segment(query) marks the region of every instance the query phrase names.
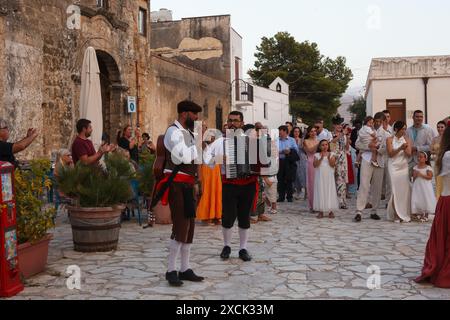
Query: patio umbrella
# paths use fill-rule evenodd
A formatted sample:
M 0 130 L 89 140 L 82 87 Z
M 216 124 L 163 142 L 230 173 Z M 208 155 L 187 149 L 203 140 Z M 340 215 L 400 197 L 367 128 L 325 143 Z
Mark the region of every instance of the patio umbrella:
M 85 52 L 82 68 L 81 81 L 80 112 L 81 119 L 82 118 L 90 120 L 93 128 L 91 139 L 96 149 L 97 150 L 101 144 L 103 127 L 102 104 L 100 78 L 100 72 L 95 49 L 91 47 L 88 47 Z

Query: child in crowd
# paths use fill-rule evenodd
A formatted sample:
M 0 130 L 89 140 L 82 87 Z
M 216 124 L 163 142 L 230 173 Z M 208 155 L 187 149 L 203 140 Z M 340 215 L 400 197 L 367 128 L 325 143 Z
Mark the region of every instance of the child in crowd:
M 263 176 L 264 190 L 264 197 L 266 204 L 270 207 L 269 212 L 272 214 L 276 214 L 278 213 L 277 208 L 277 185 L 278 183 L 276 174 L 272 176 Z
M 429 161 L 429 155 L 425 152 L 421 151 L 418 155 L 418 164 L 413 169 L 413 175 L 414 181 L 412 189 L 411 206 L 412 217 L 421 222 L 428 222 L 428 214 L 434 214 L 436 207 L 436 200 L 432 185 L 433 171 Z
M 364 122 L 364 126 L 359 130 L 358 135 L 358 140 L 360 140 L 360 143 L 368 145 L 373 142 L 378 142 L 377 139 L 376 131 L 374 129 L 374 121 L 373 117 L 369 116 L 365 118 Z M 371 159 L 371 164 L 376 167 L 380 167 L 377 161 L 377 151 L 373 149 Z M 358 153 L 357 164 L 360 165 L 362 160 L 362 152 Z
M 335 173 L 336 157 L 330 151 L 330 146 L 328 140 L 322 140 L 319 144 L 317 152 L 314 157 L 315 178 L 314 181 L 314 189 L 313 210 L 319 212 L 317 218 L 320 219 L 324 217 L 324 212 L 328 212 L 331 219 L 335 218 L 333 211 L 339 209 L 339 205 L 335 181 Z

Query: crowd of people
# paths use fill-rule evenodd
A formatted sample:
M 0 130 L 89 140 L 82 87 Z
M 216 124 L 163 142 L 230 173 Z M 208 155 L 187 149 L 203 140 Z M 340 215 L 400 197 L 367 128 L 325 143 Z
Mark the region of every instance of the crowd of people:
M 424 123 L 424 113 L 418 110 L 414 112 L 413 124 L 409 129 L 403 121 L 392 119 L 388 110 L 365 118 L 363 122 L 354 121 L 353 128 L 338 116 L 333 118 L 331 131 L 325 128 L 323 118 L 308 126 L 295 126 L 289 122 L 280 126 L 271 146 L 272 162 L 261 174 L 235 178 L 227 178 L 224 165 L 228 156 L 224 147 L 227 140 L 226 131 L 242 129 L 245 134 L 260 137 L 267 128 L 260 123 L 245 124 L 243 114 L 237 111 L 231 112 L 219 135 L 210 133 L 205 122 L 202 129 L 203 136 L 202 150 L 198 150 L 194 134 L 194 124 L 203 108 L 190 101 L 183 101 L 178 104 L 178 118 L 167 130 L 164 136 L 164 147 L 167 155 L 162 170 L 164 177 L 158 183 L 157 189 L 166 184 L 166 193 L 173 223 L 166 278 L 172 286 L 181 286 L 184 281 L 203 281 L 191 269 L 189 263 L 196 221 L 222 226 L 224 245 L 220 256 L 224 261 L 230 258 L 233 227 L 237 219 L 240 239 L 239 258 L 246 262 L 252 259 L 247 249 L 250 225 L 254 223 L 272 221 L 270 216 L 278 213 L 278 203 L 305 201 L 310 212 L 321 219 L 327 216 L 332 220 L 338 210 L 349 210 L 348 200 L 356 195 L 356 214 L 353 220 L 357 223 L 362 221 L 364 210 L 371 209 L 370 219 L 381 220 L 379 213 L 382 199 L 388 200 L 385 209 L 387 220 L 405 224 L 412 221 L 426 222 L 436 213 L 427 249 L 423 274 L 417 281 L 428 280 L 439 286 L 450 287 L 450 262 L 448 246 L 450 203 L 450 118 L 437 123 L 437 136 L 431 127 Z M 80 162 L 86 165 L 99 164 L 103 156 L 120 148 L 134 166 L 138 165 L 140 152 L 148 151 L 155 154 L 156 148 L 148 134 L 127 126 L 117 134 L 117 144 L 110 144 L 107 137 L 97 151 L 89 138 L 93 129 L 90 120 L 82 119 L 76 123 L 77 135 L 70 149 L 60 149 L 56 163 L 55 176 L 63 168 Z M 38 135 L 36 129 L 30 129 L 24 139 L 15 143 L 9 143 L 9 129 L 6 121 L 0 119 L 0 160 L 17 164 L 14 154 L 27 148 Z M 176 259 L 181 254 L 181 269 L 177 272 Z M 202 165 L 195 164 L 200 152 L 203 156 Z

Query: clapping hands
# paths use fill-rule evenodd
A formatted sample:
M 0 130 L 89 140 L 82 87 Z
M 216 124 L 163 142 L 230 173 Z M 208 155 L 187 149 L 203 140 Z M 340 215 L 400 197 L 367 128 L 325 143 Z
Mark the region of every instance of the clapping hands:
M 33 128 L 29 128 L 27 132 L 27 137 L 29 137 L 36 138 L 38 135 L 37 129 Z

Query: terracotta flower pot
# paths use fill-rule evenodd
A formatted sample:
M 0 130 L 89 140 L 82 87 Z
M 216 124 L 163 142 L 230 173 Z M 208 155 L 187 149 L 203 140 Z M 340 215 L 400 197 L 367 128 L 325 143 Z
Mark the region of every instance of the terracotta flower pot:
M 49 242 L 53 239 L 53 235 L 49 234 L 44 238 L 37 242 L 32 244 L 27 242 L 23 244 L 18 245 L 18 259 L 20 271 L 24 278 L 29 278 L 35 275 L 44 271 L 47 263 Z
M 172 223 L 171 211 L 169 205 L 165 206 L 163 206 L 160 202 L 154 207 L 154 212 L 156 220 L 156 224 L 166 225 L 167 224 L 172 224 L 173 222 Z
M 117 249 L 121 224 L 121 213 L 125 206 L 118 206 L 114 207 L 94 208 L 68 207 L 69 216 L 72 229 L 74 248 L 75 251 L 84 252 L 105 252 L 115 250 Z

